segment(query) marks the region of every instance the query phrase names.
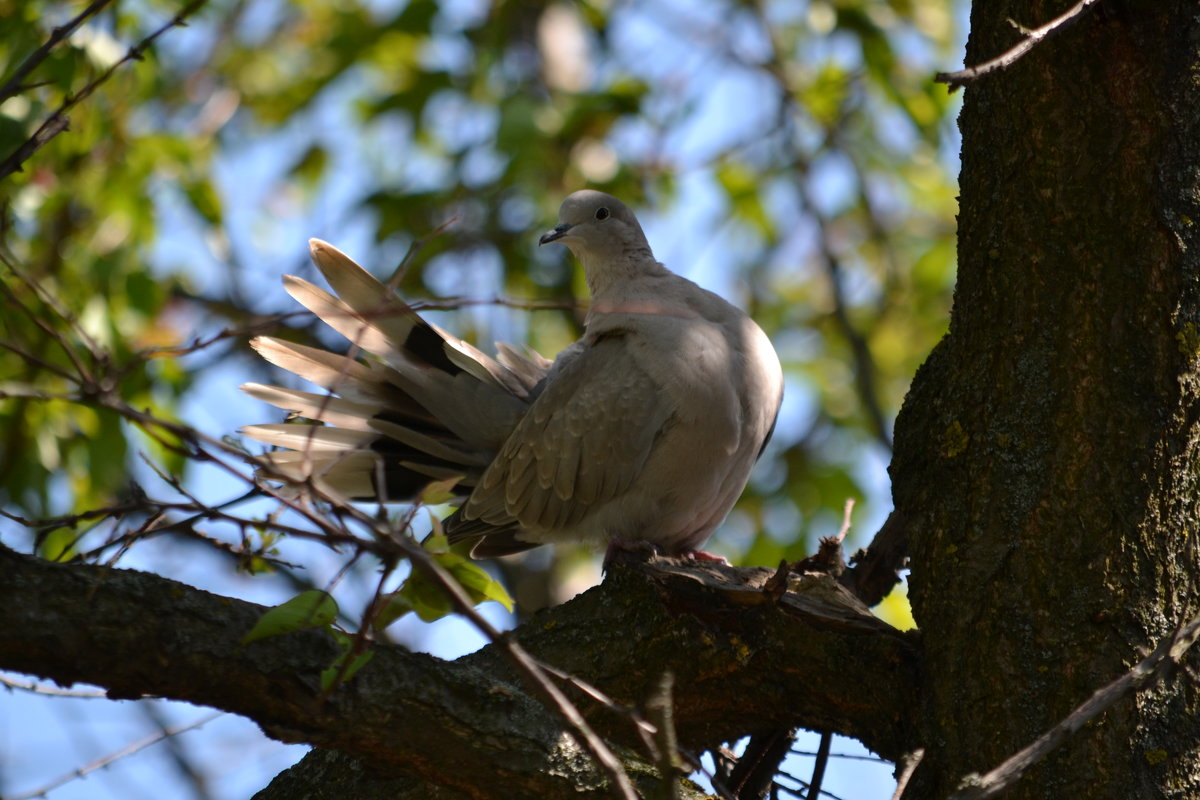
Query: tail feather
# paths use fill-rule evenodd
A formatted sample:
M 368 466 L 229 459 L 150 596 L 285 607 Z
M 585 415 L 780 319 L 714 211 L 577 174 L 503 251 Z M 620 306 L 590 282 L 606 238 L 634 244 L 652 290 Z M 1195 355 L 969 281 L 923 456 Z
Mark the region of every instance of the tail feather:
M 471 345 L 421 318 L 416 312 L 354 261 L 326 242 L 312 238 L 310 250 L 313 260 L 343 302 L 343 312 L 347 317 L 349 333 L 289 289 L 292 296 L 353 341 L 386 361 L 399 354 L 417 356 L 413 361 L 433 366 L 452 375 L 459 369 L 468 372 L 478 380 L 520 395 L 523 391 L 520 383 L 505 367 Z M 290 278 L 289 284 L 301 284 L 331 299 L 327 294 L 298 278 Z M 380 341 L 373 335 L 376 331 L 361 331 L 364 324 L 382 334 L 385 341 Z M 294 286 L 302 294 L 308 294 L 299 286 Z M 308 299 L 318 302 L 319 295 Z
M 298 483 L 310 481 L 322 490 L 356 500 L 372 499 L 376 496 L 378 483 L 377 476 L 381 468 L 381 457 L 368 450 L 306 452 L 285 450 L 266 453 L 258 458 L 261 464 L 260 477 L 271 480 L 282 480 L 293 483 Z
M 322 394 L 255 383 L 247 383 L 238 388 L 245 393 L 278 408 L 292 412 L 307 419 L 354 430 L 368 431 L 372 429 L 370 421 L 381 409 L 378 405 L 351 401 L 328 394 Z
M 355 345 L 387 362 L 398 369 L 403 369 L 409 365 L 402 361 L 406 355 L 403 349 L 405 338 L 393 336 L 397 322 L 378 301 L 366 315 L 361 314 L 344 301 L 301 278 L 287 274 L 283 279 L 286 290 L 290 296 Z
M 380 358 L 393 369 L 388 379 L 425 409 L 434 412 L 439 422 L 464 440 L 493 448 L 499 446 L 528 406 L 523 383 L 508 370 L 473 347 L 426 322 L 371 275 L 329 245 L 315 240 L 311 245 L 314 259 L 332 285 L 344 287 L 351 299 L 338 298 L 298 277 L 285 276 L 285 287 L 291 296 L 362 349 Z
M 527 395 L 533 392 L 535 387 L 544 379 L 553 362 L 528 347 L 522 352 L 507 343 L 497 342 L 496 346 L 498 355 L 498 361 L 518 380 Z
M 388 417 L 402 423 L 441 427 L 436 417 L 401 389 L 402 379 L 391 369 L 377 365 L 367 366 L 348 357 L 266 336 L 261 336 L 251 340 L 251 346 L 267 361 L 351 401 L 380 407 Z
M 431 482 L 454 478 L 456 494 L 468 495 L 527 408 L 531 391 L 544 376 L 550 361 L 503 346 L 498 361 L 426 321 L 376 279 L 329 244 L 312 239 L 311 255 L 337 296 L 302 279 L 286 275 L 283 283 L 291 296 L 364 351 L 380 360 L 360 360 L 269 337 L 257 337 L 251 345 L 269 362 L 324 388 L 329 394 L 250 383 L 241 388 L 250 395 L 312 421 L 307 424 L 285 423 L 246 426 L 242 431 L 251 438 L 283 449 L 261 455 L 263 477 L 314 483 L 352 499 L 394 501 L 413 499 Z
M 475 468 L 480 473 L 491 461 L 491 454 L 486 451 L 466 448 L 460 440 L 444 437 L 436 437 L 383 419 L 375 418 L 370 421 L 370 427 L 388 437 L 419 451 L 446 462 Z
M 380 384 L 367 366 L 345 356 L 267 336 L 260 336 L 250 340 L 251 347 L 268 362 L 303 378 L 329 391 L 336 391 L 347 399 L 369 404 L 379 402 L 384 398 L 379 394 Z
M 310 424 L 271 423 L 245 426 L 240 430 L 244 435 L 261 442 L 303 452 L 307 450 L 319 451 L 324 450 L 354 450 L 369 447 L 378 437 L 373 432 Z
M 493 384 L 511 394 L 523 398 L 527 397 L 527 392 L 519 377 L 515 375 L 506 367 L 465 341 L 461 340 L 432 323 L 424 324 L 442 340 L 445 354 L 454 364 L 486 384 Z

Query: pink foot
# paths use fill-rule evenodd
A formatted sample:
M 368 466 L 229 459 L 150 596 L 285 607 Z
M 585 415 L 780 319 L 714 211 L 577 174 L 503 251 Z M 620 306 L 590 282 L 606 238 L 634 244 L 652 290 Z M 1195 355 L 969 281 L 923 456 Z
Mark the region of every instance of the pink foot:
M 726 558 L 701 550 L 687 551 L 681 554 L 685 558 L 700 562 L 713 562 L 728 566 L 731 564 Z

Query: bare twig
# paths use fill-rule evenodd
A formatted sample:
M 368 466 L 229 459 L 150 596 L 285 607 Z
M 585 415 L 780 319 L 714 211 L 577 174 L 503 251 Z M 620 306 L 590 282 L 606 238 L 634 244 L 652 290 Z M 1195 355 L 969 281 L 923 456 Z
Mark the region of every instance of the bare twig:
M 39 328 L 62 349 L 76 371 L 75 376 L 55 368 L 47 362 L 41 361 L 37 366 L 53 370 L 70 381 L 81 385 L 95 383 L 95 379 L 75 352 L 72 344 L 62 332 L 57 330 L 19 298 L 12 288 L 0 281 L 0 286 L 10 303 Z M 6 248 L 0 246 L 0 261 L 50 309 L 66 323 L 67 327 L 76 332 L 93 362 L 100 360 L 100 348 L 93 338 L 82 327 L 75 316 L 56 298 L 20 268 Z
M 144 702 L 136 704 L 144 716 L 166 736 L 164 742 L 172 762 L 180 775 L 191 787 L 193 800 L 211 800 L 212 796 L 204 770 L 198 764 L 181 737 L 169 735 L 170 727 L 163 711 L 162 703 Z
M 820 739 L 816 758 L 807 796 L 807 800 L 818 800 L 829 759 L 832 733 L 828 731 L 821 731 Z
M 314 510 L 309 504 L 270 487 L 262 487 L 264 492 L 303 516 L 322 531 L 321 538 L 346 541 L 360 548 L 375 551 L 386 561 L 395 558 L 395 548 L 399 547 L 415 568 L 420 569 L 435 582 L 451 601 L 456 611 L 466 618 L 500 650 L 528 680 L 539 697 L 567 723 L 611 780 L 616 794 L 626 800 L 636 800 L 637 795 L 619 760 L 535 660 L 514 640 L 502 634 L 478 612 L 458 582 L 419 545 L 408 537 L 390 537 L 384 523 L 339 498 L 325 498 L 336 505 L 339 511 L 373 531 L 376 535 L 370 540 L 354 536 Z M 112 395 L 105 395 L 105 405 L 147 429 L 162 429 L 195 447 L 196 442 L 205 441 L 212 449 L 201 452 L 203 458 L 244 480 L 254 481 L 214 453 L 220 450 L 241 457 L 241 453 L 230 446 L 180 424 L 159 419 L 147 413 L 137 411 Z M 314 496 L 325 497 L 316 488 L 306 487 Z
M 396 291 L 414 258 L 428 243 L 445 232 L 459 220 L 452 216 L 440 224 L 431 231 L 413 241 L 392 274 L 384 284 L 391 291 Z
M 923 748 L 919 748 L 907 754 L 898 763 L 897 785 L 891 800 L 901 800 L 911 778 L 922 759 L 925 752 Z
M 521 310 L 540 311 L 545 310 L 578 312 L 581 306 L 573 300 L 521 300 L 496 296 L 489 298 L 448 297 L 435 300 L 419 300 L 408 304 L 415 310 L 458 310 L 466 307 L 490 305 Z
M 844 503 L 843 516 L 843 521 L 838 533 L 835 538 L 837 542 L 842 543 L 851 528 L 852 522 L 852 513 L 855 506 L 855 502 L 854 498 L 847 498 Z
M 31 800 L 45 795 L 49 792 L 65 784 L 108 766 L 119 760 L 132 755 L 163 740 L 201 727 L 219 717 L 224 716 L 226 712 L 217 712 L 201 718 L 193 723 L 164 730 L 138 740 L 121 749 L 65 774 L 38 788 L 20 795 L 9 796 L 7 800 Z
M 10 690 L 18 690 L 40 695 L 88 699 L 109 699 L 108 694 L 102 690 L 85 690 L 69 689 L 33 682 L 25 682 L 16 680 L 4 675 L 0 675 L 0 684 Z
M 819 541 L 818 553 L 797 561 L 791 568 L 794 572 L 815 571 L 825 572 L 836 578 L 841 578 L 847 570 L 844 554 L 843 542 L 850 529 L 853 509 L 856 501 L 848 497 L 844 504 L 843 521 L 838 533 L 834 536 L 822 537 Z
M 831 753 L 829 758 L 836 759 L 840 759 L 852 761 L 865 761 L 883 765 L 891 764 L 893 762 L 875 755 L 848 754 L 846 753 Z M 793 748 L 790 753 L 796 755 L 814 757 L 817 755 L 817 751 L 798 750 Z
M 193 0 L 170 20 L 127 51 L 125 55 L 77 93 L 69 94 L 62 103 L 42 124 L 35 133 L 0 163 L 0 180 L 21 169 L 22 164 L 55 136 L 67 128 L 69 124 L 66 112 L 89 96 L 121 67 L 130 61 L 141 60 L 144 52 L 157 38 L 171 28 L 182 25 L 189 16 L 205 4 L 208 0 Z
M 729 776 L 727 786 L 731 793 L 739 800 L 756 800 L 765 796 L 769 790 L 783 760 L 789 753 L 796 737 L 797 728 L 780 728 L 752 736 Z
M 778 800 L 781 792 L 786 792 L 790 797 L 804 798 L 807 793 L 808 784 L 796 776 L 781 769 L 777 774 L 777 778 L 792 781 L 796 784 L 795 788 L 784 785 L 781 780 L 777 780 L 773 789 L 771 800 Z M 840 796 L 822 788 L 820 794 L 829 800 L 843 800 Z
M 987 800 L 1007 790 L 1033 766 L 1043 759 L 1089 722 L 1125 697 L 1152 684 L 1176 666 L 1183 655 L 1200 637 L 1200 616 L 1182 626 L 1160 643 L 1155 650 L 1126 673 L 1099 690 L 1069 715 L 1032 743 L 984 775 L 973 773 L 964 777 L 950 800 Z
M 27 75 L 42 63 L 56 45 L 67 37 L 88 18 L 97 14 L 113 0 L 95 0 L 75 17 L 63 25 L 54 27 L 48 40 L 26 58 L 0 87 L 0 103 L 23 90 L 23 82 Z
M 1008 68 L 1039 44 L 1064 31 L 1074 23 L 1082 19 L 1086 12 L 1098 5 L 1101 0 L 1080 0 L 1076 4 L 1059 16 L 1042 26 L 1025 32 L 1025 36 L 1018 44 L 1002 54 L 981 64 L 950 73 L 939 72 L 935 76 L 934 81 L 948 84 L 951 92 L 970 83 L 987 74 Z
M 673 715 L 673 693 L 674 677 L 670 671 L 663 673 L 653 695 L 646 703 L 647 713 L 656 730 L 653 740 L 653 754 L 661 779 L 656 796 L 660 800 L 679 800 L 678 776 L 682 773 Z
M 479 613 L 458 582 L 419 545 L 408 537 L 390 537 L 384 523 L 338 498 L 325 498 L 315 487 L 307 486 L 308 492 L 334 504 L 341 513 L 363 525 L 376 534 L 370 539 L 354 536 L 319 513 L 303 500 L 287 496 L 282 490 L 261 486 L 265 493 L 301 515 L 321 531 L 319 536 L 309 533 L 308 537 L 330 542 L 344 541 L 360 549 L 373 551 L 386 561 L 395 559 L 397 546 L 414 566 L 427 574 L 451 601 L 456 610 L 492 641 L 526 679 L 539 697 L 566 722 L 612 782 L 615 795 L 626 800 L 636 800 L 637 794 L 617 757 L 535 660 L 514 640 L 502 634 Z M 218 466 L 240 479 L 253 484 L 254 479 L 231 464 L 217 453 L 244 458 L 244 454 L 227 444 L 181 424 L 161 419 L 133 408 L 110 391 L 88 399 L 115 411 L 136 424 L 162 444 Z M 177 444 L 162 438 L 161 431 L 179 439 Z M 207 443 L 208 449 L 200 448 L 199 442 Z
M 901 579 L 901 573 L 906 568 L 909 536 L 909 526 L 906 516 L 898 509 L 894 509 L 878 532 L 874 536 L 869 546 L 856 552 L 851 559 L 851 565 L 838 580 L 869 606 L 879 603 Z
M 533 657 L 511 637 L 502 634 L 478 612 L 458 582 L 422 548 L 414 542 L 402 540 L 401 544 L 415 567 L 422 570 L 437 583 L 454 605 L 457 612 L 464 616 L 500 650 L 529 682 L 537 695 L 570 726 L 609 778 L 615 795 L 626 800 L 637 800 L 638 795 L 618 758 L 586 721 L 578 709 L 550 679 L 549 675 Z
M 834 319 L 844 338 L 849 343 L 855 367 L 855 375 L 859 396 L 869 419 L 872 431 L 876 439 L 890 451 L 893 445 L 888 421 L 884 414 L 876 381 L 877 366 L 866 337 L 859 331 L 850 317 L 849 304 L 845 296 L 842 263 L 833 246 L 830 221 L 814 202 L 808 181 L 809 175 L 800 175 L 797 185 L 801 199 L 818 226 L 818 243 L 833 298 L 834 309 L 833 313 Z
M 878 367 L 866 336 L 858 330 L 851 318 L 842 280 L 842 263 L 833 245 L 832 223 L 815 202 L 809 182 L 811 178 L 810 165 L 797 148 L 793 165 L 797 175 L 795 182 L 798 197 L 817 226 L 818 246 L 829 282 L 834 303 L 833 317 L 837 327 L 850 347 L 854 363 L 857 394 L 864 408 L 874 437 L 888 450 L 892 449 L 890 428 L 878 390 L 876 378 Z M 788 130 L 791 115 L 802 115 L 805 109 L 795 99 L 800 96 L 789 77 L 790 72 L 780 55 L 780 47 L 766 11 L 761 2 L 756 5 L 763 30 L 770 43 L 770 52 L 760 67 L 778 84 L 781 97 L 778 112 L 779 128 Z M 839 122 L 826 125 L 826 144 L 832 144 L 833 130 Z M 882 227 L 875 218 L 876 227 Z M 867 203 L 869 215 L 872 207 Z

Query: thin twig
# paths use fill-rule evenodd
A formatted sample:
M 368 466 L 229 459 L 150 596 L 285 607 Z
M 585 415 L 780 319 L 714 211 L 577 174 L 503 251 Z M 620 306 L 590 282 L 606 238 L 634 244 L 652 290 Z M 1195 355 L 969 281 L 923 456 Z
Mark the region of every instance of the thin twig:
M 855 503 L 854 498 L 847 498 L 844 504 L 842 524 L 836 536 L 820 537 L 817 553 L 796 562 L 788 567 L 792 571 L 800 572 L 813 571 L 825 572 L 836 578 L 840 578 L 847 570 L 846 560 L 844 554 L 843 542 L 851 527 L 852 514 Z
M 843 542 L 851 527 L 852 523 L 852 513 L 855 506 L 855 498 L 847 498 L 844 503 L 843 518 L 842 524 L 835 538 L 838 543 Z
M 815 203 L 808 181 L 809 175 L 802 175 L 797 183 L 801 198 L 818 227 L 818 245 L 833 297 L 833 313 L 834 319 L 845 340 L 849 343 L 855 367 L 855 376 L 859 395 L 870 422 L 875 437 L 889 452 L 892 448 L 892 441 L 888 423 L 883 411 L 876 382 L 877 365 L 866 338 L 857 328 L 851 318 L 843 284 L 841 259 L 834 250 L 830 229 L 831 223 Z
M 24 682 L 16 680 L 4 675 L 0 675 L 0 684 L 10 690 L 18 690 L 40 695 L 59 697 L 67 697 L 79 699 L 109 699 L 107 692 L 100 690 L 85 690 L 69 689 L 33 682 Z
M 786 771 L 780 770 L 777 774 L 777 778 L 789 780 L 795 782 L 796 788 L 789 787 L 778 781 L 777 780 L 772 791 L 777 790 L 785 792 L 794 797 L 806 799 L 808 785 L 805 781 Z M 823 797 L 832 800 L 843 800 L 840 796 L 823 788 L 820 793 Z
M 406 537 L 389 537 L 382 523 L 347 502 L 328 497 L 314 487 L 308 486 L 310 492 L 335 504 L 339 511 L 375 532 L 374 540 L 365 540 L 333 526 L 332 522 L 316 512 L 310 505 L 269 487 L 261 487 L 264 492 L 303 516 L 323 532 L 323 538 L 341 538 L 363 549 L 378 551 L 382 559 L 394 558 L 394 546 L 398 546 L 416 568 L 420 569 L 435 582 L 451 601 L 456 611 L 466 618 L 488 639 L 499 646 L 500 650 L 529 681 L 540 698 L 567 723 L 611 780 L 616 794 L 626 800 L 636 800 L 637 795 L 619 760 L 533 658 L 513 639 L 502 634 L 479 613 L 458 582 L 419 545 Z M 180 424 L 166 421 L 136 410 L 111 394 L 99 398 L 107 406 L 146 429 L 161 428 L 195 447 L 197 442 L 204 441 L 214 450 L 245 457 L 231 446 Z M 211 451 L 199 451 L 204 459 L 249 482 L 255 482 Z
M 77 93 L 67 95 L 63 102 L 43 123 L 35 133 L 0 163 L 0 180 L 21 169 L 22 164 L 55 136 L 67 128 L 70 123 L 65 113 L 90 95 L 113 75 L 117 69 L 130 61 L 141 60 L 144 52 L 155 40 L 169 29 L 184 24 L 185 19 L 205 4 L 208 0 L 193 0 L 169 21 L 128 50 L 125 55 Z
M 809 785 L 807 800 L 818 800 L 829 759 L 832 736 L 831 731 L 821 731 L 818 749 L 814 764 L 813 773 Z
M 419 545 L 406 537 L 390 537 L 381 522 L 372 518 L 363 511 L 339 499 L 325 498 L 337 506 L 339 511 L 374 531 L 376 535 L 373 541 L 364 540 L 334 526 L 307 504 L 270 487 L 260 487 L 266 493 L 302 515 L 322 531 L 324 538 L 344 538 L 360 548 L 379 551 L 382 558 L 394 558 L 394 546 L 398 546 L 416 568 L 424 571 L 447 596 L 460 614 L 466 618 L 500 650 L 528 680 L 541 699 L 567 723 L 612 782 L 615 794 L 625 800 L 636 800 L 637 794 L 617 757 L 533 658 L 515 640 L 502 634 L 479 613 L 459 583 Z M 109 393 L 97 398 L 105 405 L 143 428 L 160 428 L 197 448 L 204 459 L 253 484 L 253 480 L 210 451 L 199 450 L 196 443 L 204 440 L 215 450 L 243 457 L 244 453 L 184 425 L 159 419 L 147 413 L 138 411 Z M 325 495 L 310 485 L 309 490 L 319 498 Z
M 1061 15 L 1040 27 L 1026 32 L 1024 37 L 1018 44 L 999 56 L 975 66 L 949 73 L 939 72 L 934 77 L 934 81 L 948 84 L 951 92 L 970 83 L 987 74 L 1008 68 L 1039 44 L 1052 38 L 1083 18 L 1086 12 L 1099 4 L 1100 0 L 1080 0 L 1076 4 Z
M 81 24 L 90 17 L 97 14 L 113 0 L 95 0 L 74 18 L 63 25 L 54 27 L 48 40 L 26 58 L 0 87 L 0 103 L 23 90 L 22 83 L 27 75 L 42 63 L 57 44 L 66 38 Z
M 196 763 L 192 753 L 188 749 L 182 737 L 167 736 L 164 743 L 171 759 L 179 773 L 190 785 L 193 800 L 211 800 L 212 794 L 208 787 L 208 782 L 204 769 Z M 163 704 L 151 702 L 136 704 L 145 717 L 163 733 L 167 733 L 170 729 Z
M 899 764 L 899 773 L 897 777 L 897 785 L 891 800 L 901 800 L 910 780 L 921 761 L 925 752 L 922 747 L 904 755 Z
M 496 306 L 520 310 L 537 311 L 549 310 L 558 311 L 577 312 L 581 309 L 579 304 L 571 300 L 520 300 L 496 296 L 489 298 L 470 298 L 461 296 L 415 301 L 408 304 L 415 310 L 457 310 L 472 306 Z
M 201 727 L 219 717 L 224 716 L 226 712 L 216 712 L 189 724 L 161 731 L 136 741 L 121 749 L 65 774 L 38 788 L 20 795 L 9 796 L 7 800 L 31 800 L 45 795 L 49 792 L 76 779 L 82 778 L 119 760 L 132 755 L 163 740 Z
M 811 178 L 810 163 L 797 151 L 793 166 L 798 174 L 795 183 L 799 199 L 817 225 L 819 250 L 831 288 L 834 304 L 833 316 L 837 327 L 850 346 L 854 363 L 857 394 L 866 412 L 875 438 L 888 450 L 892 449 L 891 433 L 879 394 L 876 378 L 878 367 L 866 336 L 857 329 L 850 317 L 849 307 L 842 283 L 842 265 L 833 245 L 832 223 L 815 202 L 809 182 Z M 780 55 L 781 49 L 763 4 L 759 2 L 756 6 L 762 26 L 770 44 L 770 51 L 760 67 L 778 83 L 781 98 L 778 111 L 779 128 L 788 130 L 791 115 L 803 115 L 806 109 L 795 99 L 802 94 L 796 91 L 789 76 L 789 72 Z M 837 120 L 827 126 L 826 146 L 832 146 L 832 131 L 841 122 Z
M 452 216 L 440 224 L 431 231 L 413 241 L 392 274 L 385 283 L 386 288 L 393 292 L 397 290 L 405 275 L 412 261 L 420 251 L 431 241 L 447 231 L 452 226 L 459 221 L 457 217 Z
M 614 793 L 625 800 L 638 800 L 638 795 L 619 760 L 607 745 L 594 731 L 579 711 L 553 682 L 537 661 L 511 637 L 502 634 L 478 612 L 458 582 L 422 548 L 414 542 L 400 541 L 414 565 L 436 581 L 461 614 L 492 642 L 500 647 L 501 651 L 531 683 L 536 693 L 567 722 L 612 782 Z
M 764 797 L 779 773 L 781 763 L 791 750 L 798 728 L 779 728 L 752 736 L 727 779 L 726 786 L 738 800 L 749 800 Z
M 831 753 L 829 758 L 837 759 L 865 761 L 883 765 L 891 764 L 893 762 L 875 755 L 868 755 L 841 753 Z M 813 757 L 817 755 L 817 751 L 799 750 L 793 748 L 789 752 L 794 755 Z
M 674 675 L 668 670 L 662 676 L 652 696 L 646 703 L 647 713 L 657 732 L 653 739 L 653 755 L 661 778 L 655 797 L 659 800 L 680 800 L 678 777 L 682 771 L 679 757 L 673 712 L 673 693 Z
M 1032 743 L 984 775 L 973 773 L 964 777 L 950 800 L 987 800 L 1007 790 L 1033 766 L 1043 759 L 1089 722 L 1125 697 L 1152 684 L 1164 674 L 1174 668 L 1182 656 L 1200 637 L 1200 616 L 1188 622 L 1162 641 L 1155 650 L 1126 673 L 1099 690 L 1069 715 Z
M 100 347 L 79 323 L 76 317 L 54 296 L 17 266 L 8 249 L 0 246 L 0 261 L 50 309 L 66 323 L 68 327 L 76 332 L 93 361 L 100 361 Z M 81 385 L 95 383 L 95 379 L 75 352 L 71 343 L 63 333 L 55 329 L 40 315 L 23 303 L 10 286 L 0 284 L 9 302 L 14 306 L 62 349 L 76 371 L 74 377 L 63 371 L 58 372 L 68 380 Z M 52 368 L 47 362 L 42 368 Z

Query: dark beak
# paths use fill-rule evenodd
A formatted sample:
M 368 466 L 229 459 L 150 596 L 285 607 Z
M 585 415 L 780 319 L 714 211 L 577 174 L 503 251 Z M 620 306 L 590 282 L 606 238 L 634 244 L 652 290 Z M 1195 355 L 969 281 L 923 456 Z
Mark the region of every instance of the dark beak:
M 567 223 L 562 223 L 539 238 L 539 246 L 544 244 L 556 241 L 564 237 L 572 226 Z

